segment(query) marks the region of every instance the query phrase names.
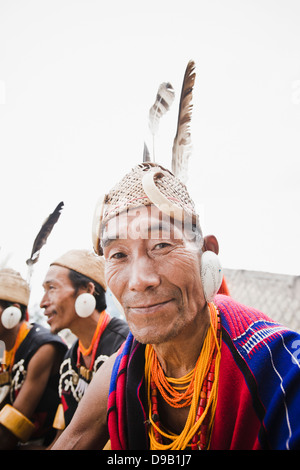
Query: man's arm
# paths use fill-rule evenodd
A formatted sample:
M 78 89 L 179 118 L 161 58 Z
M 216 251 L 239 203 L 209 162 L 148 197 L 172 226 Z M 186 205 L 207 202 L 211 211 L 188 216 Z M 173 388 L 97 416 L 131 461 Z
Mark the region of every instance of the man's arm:
M 46 344 L 41 346 L 31 359 L 28 365 L 27 374 L 26 378 L 18 395 L 13 404 L 13 407 L 20 411 L 25 416 L 30 420 L 45 390 L 53 367 L 57 359 L 58 352 L 53 344 Z M 10 449 L 14 448 L 18 441 L 16 437 L 2 425 L 0 425 L 0 449 Z
M 70 423 L 58 439 L 53 445 L 52 450 L 102 450 L 109 438 L 107 424 L 107 406 L 110 382 L 112 370 L 117 353 L 115 353 L 102 365 L 95 375 L 87 389 Z

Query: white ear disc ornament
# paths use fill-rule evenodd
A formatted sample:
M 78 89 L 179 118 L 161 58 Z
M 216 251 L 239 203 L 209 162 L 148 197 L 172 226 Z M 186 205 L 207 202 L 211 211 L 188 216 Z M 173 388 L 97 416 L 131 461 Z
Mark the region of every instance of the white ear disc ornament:
M 14 306 L 10 306 L 4 310 L 1 317 L 1 321 L 3 325 L 6 329 L 11 329 L 13 328 L 20 322 L 22 314 L 20 309 L 19 308 Z
M 218 291 L 221 285 L 223 277 L 223 273 L 219 258 L 214 252 L 210 251 L 206 251 L 202 254 L 201 263 L 201 277 L 205 298 L 207 302 L 211 302 Z
M 96 300 L 94 296 L 92 294 L 88 293 L 83 293 L 78 296 L 75 302 L 75 310 L 78 316 L 84 318 L 90 316 L 93 312 L 95 308 L 96 304 Z

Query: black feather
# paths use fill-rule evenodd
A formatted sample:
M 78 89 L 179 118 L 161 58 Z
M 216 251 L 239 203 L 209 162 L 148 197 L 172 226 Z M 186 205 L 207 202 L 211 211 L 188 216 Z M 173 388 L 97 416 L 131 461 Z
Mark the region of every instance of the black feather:
M 64 202 L 60 202 L 52 213 L 48 217 L 43 224 L 34 241 L 32 250 L 30 258 L 26 262 L 27 265 L 30 266 L 36 263 L 38 260 L 41 248 L 44 246 L 54 226 L 58 220 L 60 216 L 62 210 L 64 206 Z

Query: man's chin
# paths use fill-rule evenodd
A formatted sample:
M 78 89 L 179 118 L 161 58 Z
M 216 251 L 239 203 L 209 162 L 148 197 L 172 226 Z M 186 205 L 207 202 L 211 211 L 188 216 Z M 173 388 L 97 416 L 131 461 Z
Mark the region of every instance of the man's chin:
M 133 335 L 137 341 L 143 344 L 154 344 L 158 345 L 159 344 L 164 343 L 175 338 L 178 333 L 177 329 L 169 330 L 163 332 L 157 328 L 151 328 L 147 327 L 143 328 L 136 328 L 132 325 L 129 324 L 129 327 Z
M 57 325 L 55 321 L 52 321 L 51 324 L 49 322 L 48 324 L 50 328 L 50 332 L 53 334 L 55 334 L 59 333 L 62 329 L 58 324 Z

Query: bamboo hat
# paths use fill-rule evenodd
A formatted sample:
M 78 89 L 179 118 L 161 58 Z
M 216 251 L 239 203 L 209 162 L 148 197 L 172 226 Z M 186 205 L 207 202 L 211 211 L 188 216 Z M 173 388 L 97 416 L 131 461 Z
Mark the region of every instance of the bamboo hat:
M 153 204 L 157 207 L 165 214 L 170 216 L 176 220 L 183 221 L 188 219 L 201 230 L 199 226 L 195 205 L 188 192 L 186 185 L 184 184 L 168 170 L 158 164 L 149 162 L 140 164 L 133 168 L 131 172 L 127 173 L 118 184 L 113 187 L 104 197 L 100 199 L 95 209 L 92 232 L 94 251 L 100 255 L 101 251 L 100 241 L 102 229 L 107 222 L 112 218 L 123 212 L 143 205 L 148 206 Z
M 8 268 L 4 268 L 0 270 L 0 299 L 5 301 L 16 302 L 26 306 L 27 308 L 28 304 L 30 295 L 30 289 L 28 284 L 21 276 L 18 272 L 12 269 Z
M 102 286 L 106 292 L 107 287 L 105 279 L 104 268 L 104 259 L 91 251 L 85 250 L 74 249 L 67 252 L 50 264 L 52 265 L 56 265 L 67 268 L 88 277 L 96 282 Z

